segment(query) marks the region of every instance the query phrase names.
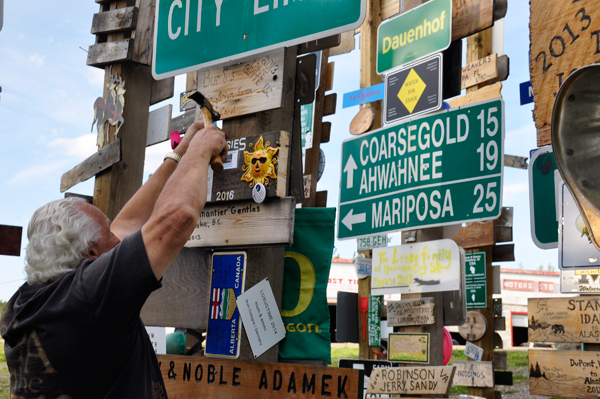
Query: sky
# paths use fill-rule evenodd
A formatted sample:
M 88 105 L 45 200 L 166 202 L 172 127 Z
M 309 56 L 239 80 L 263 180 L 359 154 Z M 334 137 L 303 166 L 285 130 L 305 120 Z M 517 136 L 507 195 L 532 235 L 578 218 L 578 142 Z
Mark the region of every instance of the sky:
M 61 7 L 47 0 L 5 1 L 4 24 L 0 34 L 0 185 L 0 224 L 23 226 L 22 257 L 0 256 L 0 300 L 7 301 L 26 278 L 23 271 L 27 224 L 34 211 L 45 203 L 64 197 L 60 192 L 60 176 L 97 151 L 95 134 L 91 129 L 93 117 L 93 101 L 103 93 L 103 69 L 86 66 L 86 50 L 95 40 L 90 31 L 93 14 L 100 10 L 96 2 L 79 0 L 61 1 Z M 525 157 L 536 147 L 536 133 L 532 117 L 533 104 L 521 106 L 519 99 L 519 84 L 529 80 L 528 56 L 529 46 L 529 7 L 526 1 L 510 2 L 505 20 L 504 53 L 510 58 L 510 76 L 504 83 L 502 92 L 505 105 L 505 153 Z M 342 94 L 360 89 L 358 40 L 356 50 L 348 54 L 332 57 L 335 67 L 333 92 L 338 94 L 337 113 L 324 119 L 332 122 L 331 141 L 321 146 L 325 153 L 326 167 L 317 189 L 328 191 L 328 207 L 338 207 L 341 167 L 341 142 L 351 137 L 349 126 L 359 107 L 342 108 Z M 501 267 L 513 268 L 538 269 L 539 264 L 558 266 L 558 250 L 539 250 L 530 238 L 528 171 L 505 167 L 502 206 L 514 207 L 513 232 L 516 262 L 502 262 Z M 147 148 L 144 179 L 157 168 L 170 148 L 167 142 Z M 357 249 L 355 240 L 336 241 L 336 253 L 342 258 L 351 258 Z M 174 105 L 174 116 L 178 115 L 179 93 L 185 91 L 185 76 L 176 77 Z M 69 192 L 93 195 L 93 178 L 73 187 Z M 400 234 L 394 233 L 390 245 L 400 245 Z M 162 102 L 151 109 L 163 106 L 170 102 Z

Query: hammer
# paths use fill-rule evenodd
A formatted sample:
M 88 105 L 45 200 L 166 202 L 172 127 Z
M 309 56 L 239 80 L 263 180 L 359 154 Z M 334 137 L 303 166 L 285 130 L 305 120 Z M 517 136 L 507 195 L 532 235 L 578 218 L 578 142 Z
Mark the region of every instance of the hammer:
M 207 126 L 217 120 L 221 119 L 221 115 L 216 111 L 213 108 L 210 102 L 203 94 L 196 90 L 189 94 L 188 98 L 196 102 L 200 107 L 203 117 L 204 121 L 204 125 Z M 214 172 L 219 173 L 223 171 L 223 164 L 221 156 L 217 155 L 212 159 L 210 164 Z

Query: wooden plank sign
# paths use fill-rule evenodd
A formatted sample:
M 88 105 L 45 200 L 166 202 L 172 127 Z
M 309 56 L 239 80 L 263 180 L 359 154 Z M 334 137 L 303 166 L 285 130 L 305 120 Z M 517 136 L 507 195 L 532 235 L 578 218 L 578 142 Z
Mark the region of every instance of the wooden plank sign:
M 266 197 L 285 197 L 287 190 L 287 180 L 289 163 L 290 141 L 290 136 L 287 131 L 276 132 L 228 140 L 229 147 L 228 158 L 224 163 L 224 171 L 217 174 L 209 173 L 209 190 L 206 202 L 215 202 L 237 200 L 246 200 L 253 199 L 252 190 L 257 183 L 263 184 L 266 189 Z
M 117 163 L 121 160 L 121 139 L 117 139 L 107 145 L 81 163 L 62 175 L 61 182 L 60 193 L 64 192 L 75 185 L 88 179 Z
M 0 225 L 0 255 L 20 256 L 21 250 L 22 228 L 23 227 L 17 226 Z
M 529 350 L 529 370 L 530 394 L 551 396 L 558 395 L 571 398 L 592 398 L 597 399 L 600 392 L 600 352 L 560 351 Z
M 222 119 L 226 119 L 281 107 L 283 84 L 284 49 L 282 48 L 276 51 L 248 61 L 206 70 L 198 71 L 198 89 L 210 101 L 212 105 L 221 115 Z
M 233 398 L 241 399 L 270 398 L 342 398 L 357 399 L 363 397 L 362 380 L 362 371 L 345 368 L 322 367 L 293 364 L 254 362 L 181 356 L 158 355 L 159 365 L 165 384 L 169 398 L 181 398 L 200 397 L 210 399 Z
M 456 366 L 456 371 L 453 382 L 453 385 L 457 386 L 478 387 L 494 387 L 494 373 L 493 362 L 488 361 L 484 362 L 480 361 L 454 361 L 452 365 Z
M 419 325 L 429 325 L 435 323 L 434 311 L 435 307 L 435 301 L 433 297 L 425 297 L 421 298 L 409 299 L 398 301 L 388 301 L 387 310 L 387 319 L 388 327 Z
M 465 340 L 470 341 L 476 341 L 482 338 L 487 330 L 487 321 L 485 317 L 480 313 L 476 312 L 467 312 L 467 320 L 465 324 L 459 326 L 459 333 Z
M 432 367 L 409 367 L 373 369 L 367 389 L 367 394 L 405 394 L 426 395 L 430 394 L 439 395 L 447 395 L 450 389 L 456 368 L 453 366 L 434 366 Z
M 200 214 L 197 225 L 185 246 L 190 247 L 206 247 L 210 248 L 217 247 L 240 246 L 273 245 L 291 245 L 293 241 L 293 234 L 295 201 L 293 197 L 268 200 L 260 205 L 252 201 L 207 204 Z
M 430 333 L 390 333 L 388 339 L 388 352 L 389 360 L 394 361 L 429 364 L 430 342 Z
M 582 2 L 557 0 L 530 0 L 530 73 L 535 105 L 534 112 L 535 125 L 538 130 L 537 139 L 538 147 L 551 144 L 550 128 L 552 111 L 556 93 L 564 81 L 573 71 L 586 65 L 600 61 L 600 8 Z
M 494 53 L 477 61 L 470 63 L 462 68 L 461 79 L 461 90 L 495 78 L 498 76 L 497 61 L 497 54 Z
M 530 342 L 569 342 L 600 343 L 600 296 L 582 296 L 580 297 L 552 298 L 529 298 L 528 303 L 528 313 L 529 321 L 528 336 Z

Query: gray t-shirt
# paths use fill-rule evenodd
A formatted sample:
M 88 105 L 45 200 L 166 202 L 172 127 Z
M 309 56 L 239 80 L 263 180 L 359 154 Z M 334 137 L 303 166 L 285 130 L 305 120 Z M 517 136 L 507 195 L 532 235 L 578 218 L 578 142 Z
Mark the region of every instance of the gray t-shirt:
M 10 373 L 11 395 L 26 399 L 43 397 L 47 399 L 138 398 L 168 398 L 155 353 L 140 317 L 141 308 L 152 291 L 162 287 L 151 269 L 140 230 L 126 238 L 112 250 L 95 260 L 85 259 L 78 268 L 49 284 L 41 285 L 24 284 L 6 305 L 0 321 L 0 331 L 5 341 L 5 354 Z

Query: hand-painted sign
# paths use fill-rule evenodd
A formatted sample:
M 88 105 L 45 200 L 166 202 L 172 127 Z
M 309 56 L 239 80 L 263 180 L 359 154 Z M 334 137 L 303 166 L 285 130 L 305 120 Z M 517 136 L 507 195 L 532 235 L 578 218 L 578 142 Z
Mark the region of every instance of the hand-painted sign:
M 418 7 L 382 23 L 378 28 L 377 41 L 377 73 L 379 74 L 409 62 L 417 60 L 430 54 L 444 50 L 450 45 L 452 33 L 452 0 L 432 0 Z
M 207 357 L 239 358 L 239 344 L 241 336 L 241 326 L 240 313 L 236 303 L 236 298 L 240 296 L 244 290 L 246 263 L 247 256 L 245 252 L 230 252 L 226 253 L 214 253 L 212 257 L 212 268 L 208 323 L 205 352 Z
M 497 54 L 494 53 L 467 65 L 462 68 L 461 79 L 461 90 L 495 78 L 498 76 L 497 61 L 498 59 Z
M 220 1 L 213 3 L 199 1 L 165 0 L 157 0 L 154 34 L 153 68 L 152 72 L 156 80 L 247 58 L 278 48 L 288 47 L 355 29 L 361 25 L 366 13 L 366 1 L 358 0 L 298 2 L 288 1 L 269 3 L 256 0 L 246 0 L 231 4 Z M 203 51 L 190 51 L 199 47 Z
M 429 362 L 430 344 L 430 333 L 390 333 L 388 337 L 388 360 L 412 363 L 419 363 L 428 364 Z
M 457 386 L 480 387 L 494 387 L 494 371 L 493 362 L 489 361 L 487 362 L 475 361 L 477 362 L 469 361 L 454 361 L 453 363 L 456 367 L 456 371 L 454 377 L 453 385 Z
M 553 396 L 558 394 L 574 398 L 597 398 L 600 393 L 600 378 L 599 373 L 600 353 L 596 352 L 529 350 L 529 392 L 533 395 Z
M 355 91 L 343 94 L 343 108 L 347 108 L 353 106 L 360 105 L 384 99 L 385 87 L 385 83 L 381 83 L 376 85 Z
M 552 147 L 548 146 L 535 150 L 531 152 L 531 161 L 528 168 L 529 180 L 530 208 L 530 222 L 532 239 L 536 246 L 542 249 L 558 248 L 558 231 L 559 225 L 558 220 L 559 214 L 557 211 L 557 183 L 562 182 L 553 154 Z
M 442 109 L 442 54 L 438 53 L 430 57 L 408 65 L 397 71 L 386 75 L 385 81 L 384 122 L 388 124 L 400 121 L 410 117 L 414 117 Z
M 450 389 L 456 368 L 453 366 L 439 366 L 435 367 L 411 367 L 391 368 L 373 369 L 367 390 L 367 394 L 405 394 L 426 395 L 430 394 L 441 395 L 447 395 Z
M 338 234 L 339 240 L 387 232 L 460 223 L 468 221 L 481 221 L 495 219 L 501 214 L 504 119 L 503 100 L 495 100 L 456 109 L 449 110 L 354 137 L 342 143 L 342 158 Z
M 519 87 L 520 93 L 520 105 L 523 105 L 531 103 L 534 101 L 533 88 L 530 81 L 520 83 Z
M 435 300 L 431 297 L 425 297 L 396 301 L 388 301 L 387 308 L 387 323 L 388 327 L 419 325 L 429 325 L 435 323 L 434 308 L 435 310 Z
M 528 330 L 529 342 L 569 342 L 600 343 L 600 296 L 581 296 L 569 298 L 528 298 L 528 315 L 529 319 Z
M 285 329 L 273 292 L 267 278 L 260 282 L 238 297 L 237 303 L 244 326 L 253 354 L 257 358 L 285 337 Z
M 301 399 L 362 398 L 363 384 L 362 371 L 344 368 L 310 366 L 298 364 L 269 363 L 184 356 L 170 356 L 158 355 L 159 366 L 169 395 L 190 398 L 228 398 L 253 399 L 261 397 Z
M 383 296 L 377 296 L 373 295 L 369 297 L 369 306 L 367 314 L 368 326 L 368 338 L 369 346 L 381 346 L 381 308 L 383 304 Z
M 386 368 L 395 367 L 400 367 L 400 363 L 379 360 L 347 359 L 339 359 L 339 368 L 351 368 L 357 370 L 361 370 L 364 374 L 364 388 L 363 395 L 356 399 L 366 399 L 367 397 L 366 391 L 370 380 L 371 374 L 374 369 Z M 386 397 L 384 394 L 380 397 Z
M 448 239 L 440 240 L 377 249 L 373 250 L 372 294 L 379 295 L 398 293 L 414 293 L 452 291 L 459 290 L 461 286 L 460 255 L 458 247 L 454 241 Z

